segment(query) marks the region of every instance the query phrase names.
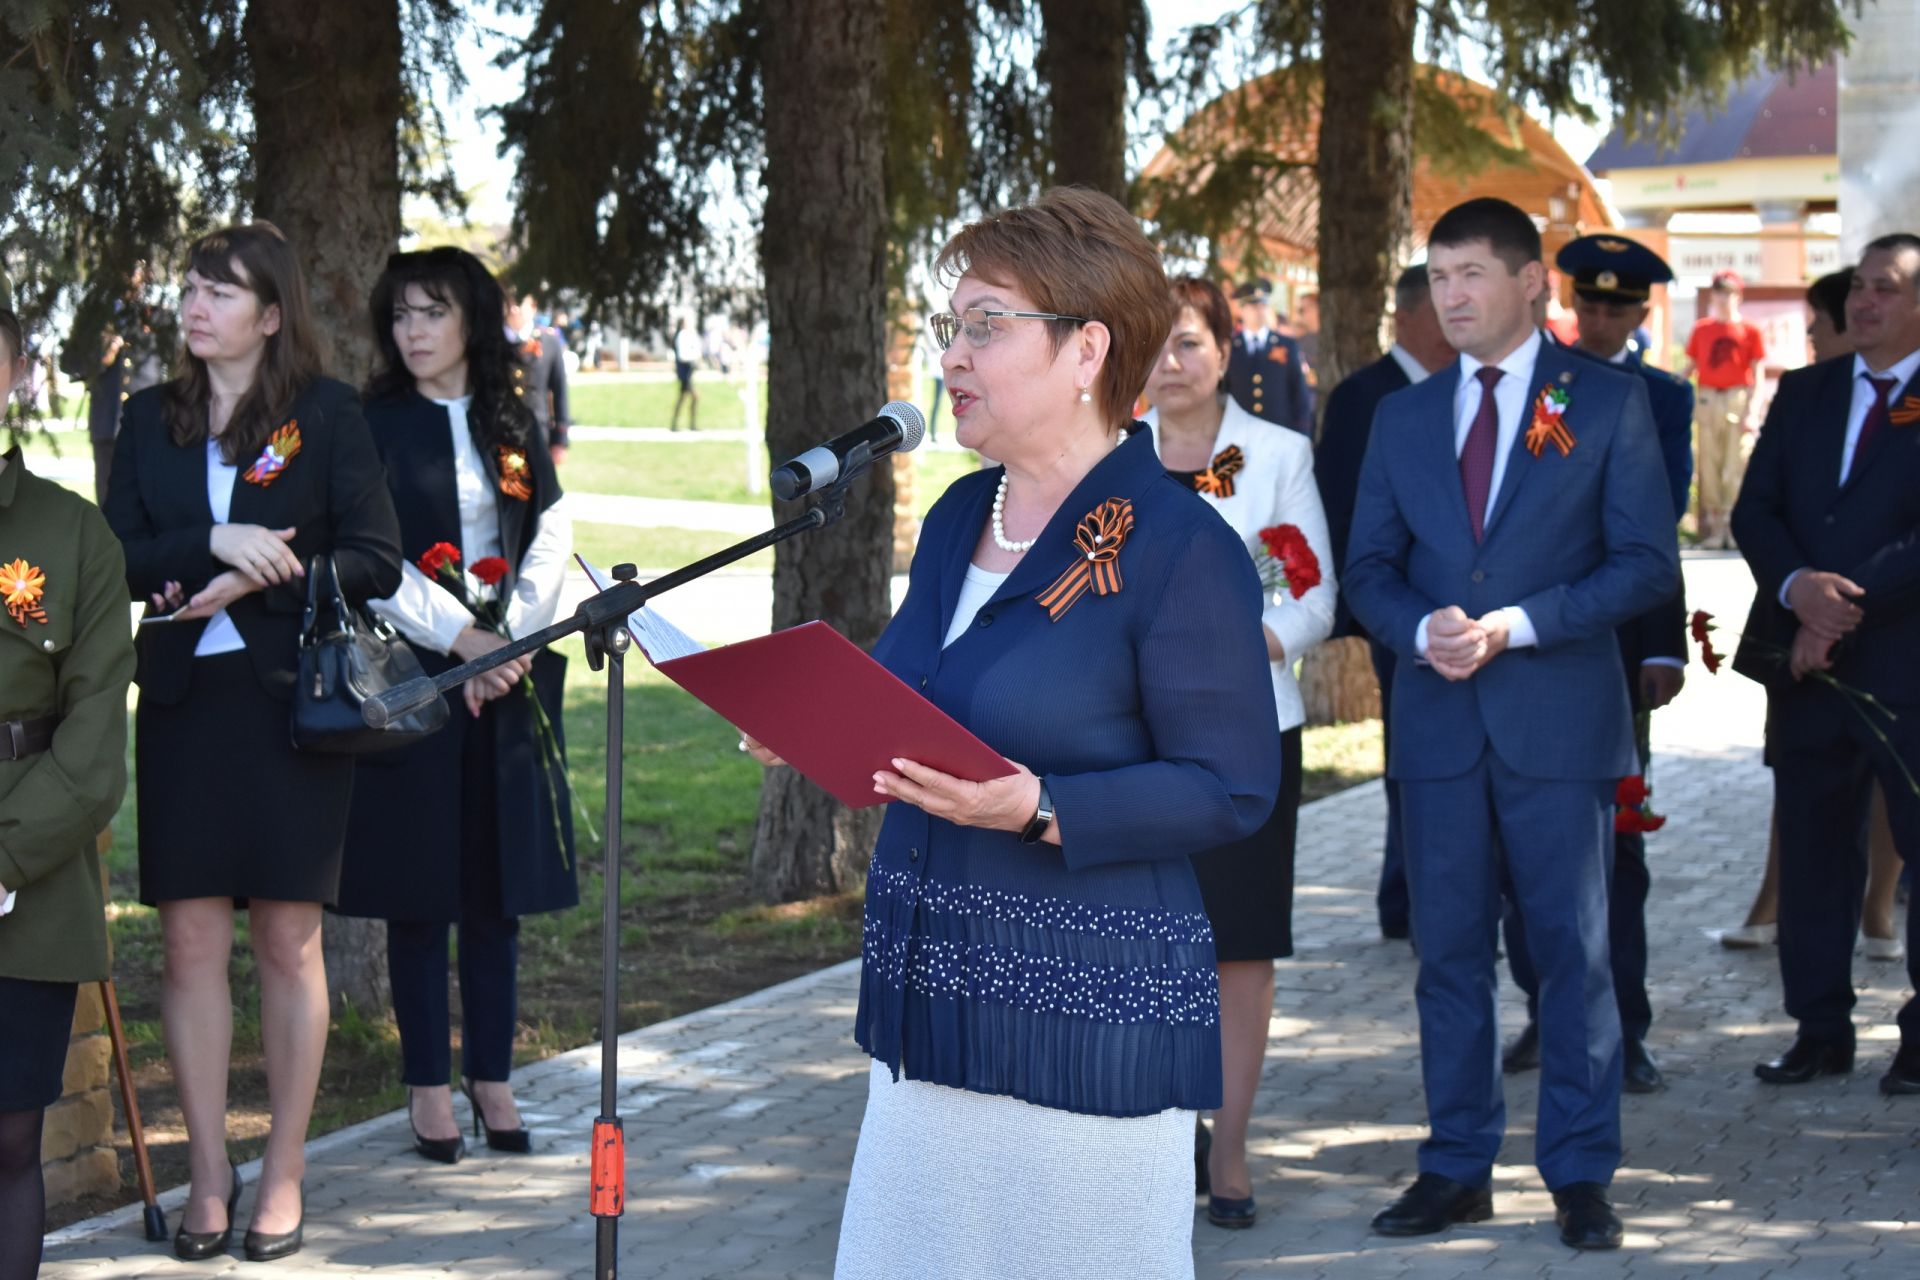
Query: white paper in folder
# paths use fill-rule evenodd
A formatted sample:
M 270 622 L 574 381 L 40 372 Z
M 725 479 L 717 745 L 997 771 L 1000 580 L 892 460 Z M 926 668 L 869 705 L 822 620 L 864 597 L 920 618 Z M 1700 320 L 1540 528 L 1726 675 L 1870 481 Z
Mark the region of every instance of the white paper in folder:
M 644 606 L 628 615 L 627 628 L 631 637 L 651 663 L 655 664 L 706 651 L 705 647 L 693 639 L 651 606 Z M 611 581 L 611 577 L 576 553 L 575 558 L 596 592 L 605 590 Z

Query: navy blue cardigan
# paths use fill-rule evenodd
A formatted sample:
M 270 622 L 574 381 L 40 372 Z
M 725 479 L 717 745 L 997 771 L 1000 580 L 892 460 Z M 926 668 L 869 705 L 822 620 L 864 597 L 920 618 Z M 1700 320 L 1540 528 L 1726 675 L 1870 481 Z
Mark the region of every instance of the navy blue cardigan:
M 898 1075 L 1081 1113 L 1121 1117 L 1219 1106 L 1222 1094 L 1214 943 L 1188 856 L 1254 832 L 1270 812 L 1281 781 L 1280 743 L 1260 622 L 1258 577 L 1235 532 L 1194 493 L 1167 476 L 1143 431 L 1101 461 L 1062 504 L 1031 550 L 951 647 L 940 647 L 1001 474 L 997 468 L 959 479 L 928 513 L 903 604 L 874 648 L 874 657 L 1001 753 L 1047 779 L 1063 845 L 1022 845 L 1013 833 L 955 826 L 899 801 L 890 805 L 873 857 L 866 902 L 857 1042 Z M 1084 595 L 1055 622 L 1035 598 L 1074 562 L 1074 525 L 1108 497 L 1132 500 L 1136 524 L 1118 559 L 1123 586 L 1115 595 Z

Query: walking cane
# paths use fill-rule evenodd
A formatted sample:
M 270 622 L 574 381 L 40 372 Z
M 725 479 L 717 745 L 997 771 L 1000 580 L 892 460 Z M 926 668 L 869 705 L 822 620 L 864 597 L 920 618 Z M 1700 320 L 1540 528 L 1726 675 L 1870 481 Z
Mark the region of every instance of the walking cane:
M 120 1093 L 134 1156 L 137 1180 L 144 1204 L 145 1236 L 150 1241 L 165 1241 L 168 1237 L 166 1217 L 158 1202 L 144 1132 L 144 1127 L 130 1070 L 124 1031 L 114 981 L 109 978 L 98 983 L 105 1012 Z

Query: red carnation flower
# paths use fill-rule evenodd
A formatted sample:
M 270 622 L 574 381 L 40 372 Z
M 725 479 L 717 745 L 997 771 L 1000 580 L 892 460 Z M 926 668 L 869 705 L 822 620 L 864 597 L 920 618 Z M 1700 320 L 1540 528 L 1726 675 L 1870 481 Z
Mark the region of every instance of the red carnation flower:
M 421 556 L 417 562 L 419 568 L 431 578 L 438 576 L 442 569 L 457 566 L 461 559 L 461 554 L 457 547 L 445 542 L 438 542 L 429 547 Z
M 1262 528 L 1258 535 L 1270 555 L 1280 563 L 1290 595 L 1297 600 L 1321 582 L 1322 576 L 1319 560 L 1306 537 L 1297 526 L 1290 524 Z
M 1636 833 L 1640 830 L 1640 815 L 1636 809 L 1617 809 L 1614 820 L 1614 831 L 1618 834 Z
M 1667 819 L 1666 815 L 1644 814 L 1641 818 L 1641 831 L 1646 832 L 1656 831 L 1663 827 Z
M 510 566 L 502 557 L 490 556 L 478 560 L 470 567 L 470 571 L 476 579 L 488 586 L 496 586 L 507 576 Z
M 1690 630 L 1694 640 L 1703 645 L 1708 644 L 1708 633 L 1711 629 L 1712 615 L 1704 610 L 1697 610 L 1691 615 L 1690 624 Z
M 1616 789 L 1616 804 L 1623 808 L 1638 810 L 1647 801 L 1650 791 L 1641 774 L 1620 779 Z

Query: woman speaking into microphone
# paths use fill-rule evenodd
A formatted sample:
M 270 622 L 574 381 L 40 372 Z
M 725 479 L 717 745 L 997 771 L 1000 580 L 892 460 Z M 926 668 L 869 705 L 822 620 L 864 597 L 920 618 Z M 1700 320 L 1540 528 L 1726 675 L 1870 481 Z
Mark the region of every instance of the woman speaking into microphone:
M 950 312 L 932 318 L 959 441 L 999 465 L 958 480 L 927 515 L 906 595 L 873 656 L 1017 766 L 1012 776 L 976 784 L 901 758 L 875 776 L 874 789 L 891 801 L 870 867 L 856 1036 L 874 1062 L 839 1244 L 838 1277 L 1191 1276 L 1194 1113 L 1221 1104 L 1221 1047 L 1214 945 L 1189 855 L 1253 833 L 1273 806 L 1281 770 L 1256 572 L 1233 530 L 1162 467 L 1145 432 L 1121 438 L 1174 314 L 1159 255 L 1117 201 L 1069 188 L 968 226 L 942 249 L 938 266 L 954 282 Z

